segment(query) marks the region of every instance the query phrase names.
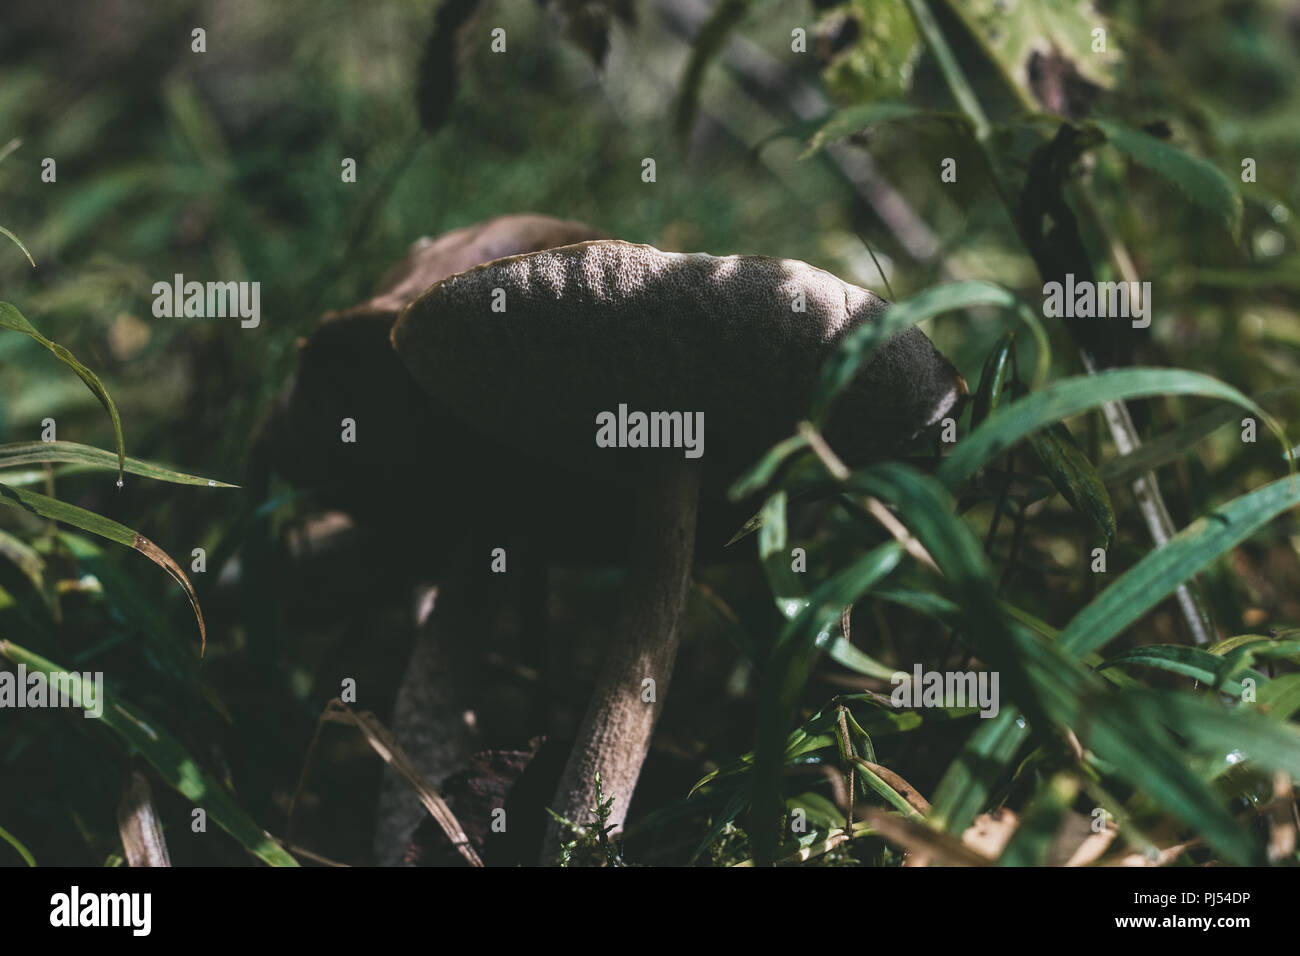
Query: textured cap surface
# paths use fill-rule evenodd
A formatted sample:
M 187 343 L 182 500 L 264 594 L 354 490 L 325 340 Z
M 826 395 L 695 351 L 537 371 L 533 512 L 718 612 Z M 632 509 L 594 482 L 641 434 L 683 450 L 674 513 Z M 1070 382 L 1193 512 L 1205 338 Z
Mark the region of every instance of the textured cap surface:
M 434 238 L 423 238 L 414 243 L 406 257 L 387 272 L 379 284 L 379 290 L 369 300 L 347 310 L 343 314 L 378 312 L 397 314 L 431 286 L 448 277 L 499 258 L 601 238 L 606 234 L 583 223 L 533 214 L 518 214 L 501 216 L 442 234 Z
M 596 445 L 597 414 L 620 411 L 704 413 L 704 470 L 714 481 L 727 480 L 791 430 L 806 412 L 823 362 L 854 327 L 880 317 L 888 304 L 874 294 L 802 262 L 767 257 L 669 253 L 617 240 L 602 240 L 502 259 L 451 277 L 433 286 L 407 308 L 393 328 L 392 341 L 404 365 L 439 405 L 493 437 L 537 457 L 597 472 L 629 467 L 628 460 Z M 838 400 L 827 435 L 836 451 L 852 463 L 880 455 L 942 418 L 966 391 L 961 376 L 918 329 L 907 330 L 882 347 Z M 632 455 L 683 454 L 680 449 L 637 449 Z

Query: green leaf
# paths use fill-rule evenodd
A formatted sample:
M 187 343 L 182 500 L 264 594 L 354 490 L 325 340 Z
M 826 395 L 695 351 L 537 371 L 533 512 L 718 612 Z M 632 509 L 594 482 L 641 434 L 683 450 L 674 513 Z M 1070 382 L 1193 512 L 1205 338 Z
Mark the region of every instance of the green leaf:
M 794 620 L 809 604 L 808 594 L 799 574 L 792 569 L 790 549 L 788 545 L 786 513 L 786 492 L 778 491 L 769 497 L 760 512 L 759 554 L 761 563 L 778 610 L 786 620 Z M 851 670 L 871 676 L 889 679 L 895 671 L 862 652 L 842 636 L 836 636 L 827 643 L 827 653 L 832 659 Z
M 1232 402 L 1248 410 L 1263 420 L 1279 439 L 1285 448 L 1289 448 L 1285 435 L 1272 417 L 1241 392 L 1209 376 L 1187 370 L 1138 367 L 1108 370 L 1095 375 L 1078 376 L 1062 380 L 998 410 L 982 425 L 959 442 L 938 471 L 939 478 L 951 488 L 969 478 L 1003 451 L 1035 431 L 1067 417 L 1109 402 L 1172 394 L 1202 395 Z
M 1013 377 L 1014 367 L 1014 333 L 1008 331 L 1000 337 L 986 359 L 981 375 L 979 385 L 972 402 L 971 428 L 978 427 L 990 413 L 998 408 L 1004 391 Z
M 1116 520 L 1109 494 L 1094 465 L 1077 445 L 1065 424 L 1058 422 L 1029 436 L 1029 441 L 1054 486 L 1074 509 L 1090 518 L 1102 533 L 1106 549 L 1112 545 L 1116 532 Z
M 1060 637 L 1061 644 L 1077 656 L 1096 650 L 1136 621 L 1184 582 L 1222 554 L 1234 547 L 1283 512 L 1300 504 L 1300 481 L 1288 476 L 1240 497 L 1192 523 L 1160 548 L 1150 552 L 1074 617 Z
M 926 0 L 904 0 L 918 32 L 935 60 L 949 90 L 962 112 L 970 122 L 978 142 L 986 143 L 991 133 L 991 127 L 977 97 Z
M 949 496 L 934 479 L 897 464 L 883 464 L 855 473 L 846 485 L 853 490 L 896 506 L 903 524 L 919 540 L 942 571 L 969 624 L 969 636 L 978 654 L 1000 673 L 1011 697 L 1035 714 L 1043 714 L 1036 689 L 1027 676 L 1005 615 L 994 595 L 992 582 L 980 545 L 968 528 L 954 517 Z M 815 649 L 829 637 L 830 629 L 841 608 L 853 602 L 893 570 L 902 556 L 902 545 L 888 541 L 816 590 L 809 608 L 787 626 L 765 671 L 760 697 L 759 734 L 754 773 L 754 810 L 763 825 L 750 828 L 756 862 L 769 862 L 775 852 L 775 831 L 765 824 L 780 813 L 781 762 L 778 749 L 798 697 L 812 669 Z
M 1023 717 L 1013 708 L 1003 708 L 996 717 L 982 721 L 954 763 L 949 766 L 934 793 L 931 819 L 952 834 L 960 834 L 987 805 L 997 779 L 1012 760 L 1027 736 L 1028 730 Z
M 826 11 L 823 22 L 848 15 L 858 28 L 853 42 L 835 55 L 823 71 L 825 83 L 834 101 L 844 103 L 862 102 L 902 96 L 911 88 L 916 66 L 923 49 L 914 25 L 906 9 L 899 3 L 880 3 L 875 0 L 843 0 Z M 819 8 L 826 8 L 828 3 L 819 3 Z
M 879 346 L 906 328 L 944 312 L 977 306 L 995 306 L 1013 310 L 1031 329 L 1039 350 L 1035 381 L 1045 378 L 1050 361 L 1050 349 L 1041 321 L 1029 306 L 1003 287 L 979 280 L 965 280 L 931 287 L 907 299 L 892 305 L 877 320 L 860 325 L 842 341 L 836 352 L 824 365 L 813 397 L 811 419 L 817 425 L 823 424 L 836 394 L 848 384 Z
M 95 513 L 41 494 L 0 484 L 0 504 L 19 508 L 37 516 L 64 523 L 139 551 L 167 572 L 183 588 L 195 615 L 201 638 L 201 649 L 206 647 L 206 628 L 197 596 L 191 583 L 179 565 L 162 549 L 141 534 L 119 523 Z
M 808 158 L 826 147 L 872 127 L 887 123 L 920 118 L 939 119 L 965 125 L 965 119 L 960 114 L 925 110 L 907 103 L 884 100 L 860 103 L 833 112 L 813 135 L 800 158 Z
M 819 830 L 823 831 L 836 828 L 842 828 L 846 822 L 843 815 L 832 801 L 820 794 L 813 792 L 805 792 L 786 799 L 787 810 L 801 809 L 805 811 L 806 820 Z
M 1287 509 L 1300 505 L 1300 484 L 1289 476 L 1239 498 L 1189 526 L 1160 548 L 1152 551 L 1078 614 L 1062 632 L 1058 643 L 1068 652 L 1080 657 L 1100 647 L 1133 623 L 1186 580 Z M 935 817 L 946 822 L 950 832 L 960 832 L 987 803 L 997 778 L 1021 746 L 1028 732 L 1022 717 L 1009 707 L 980 727 L 941 782 L 934 796 Z
M 1104 463 L 1099 470 L 1100 478 L 1108 484 L 1128 485 L 1143 475 L 1188 453 L 1197 442 L 1233 421 L 1242 413 L 1233 406 L 1220 406 L 1145 443 L 1134 451 Z
M 272 866 L 297 866 L 297 862 L 248 816 L 223 787 L 205 773 L 191 755 L 157 722 L 147 721 L 130 706 L 105 689 L 103 693 L 101 721 L 130 747 L 140 752 L 168 784 L 205 811 L 214 822 L 234 838 L 248 851 Z M 0 655 L 47 675 L 67 675 L 76 693 L 80 693 L 80 675 L 69 671 L 8 640 L 0 640 Z
M 730 33 L 747 14 L 755 0 L 721 0 L 694 38 L 686 70 L 681 83 L 675 118 L 675 123 L 678 134 L 684 136 L 689 132 L 698 108 L 699 94 L 705 72 L 712 61 L 722 50 Z
M 1106 484 L 1128 484 L 1144 474 L 1187 454 L 1194 445 L 1217 430 L 1237 420 L 1240 411 L 1230 406 L 1219 406 L 1177 427 L 1146 442 L 1133 452 L 1107 462 L 1100 466 L 1099 474 Z M 1274 398 L 1295 391 L 1299 386 L 1284 386 L 1255 396 L 1255 401 L 1262 405 Z
M 1257 693 L 1256 706 L 1272 720 L 1286 721 L 1300 709 L 1300 673 L 1291 673 L 1276 677 L 1261 686 Z
M 1300 727 L 1246 709 L 1249 705 L 1228 706 L 1217 700 L 1182 693 L 1146 692 L 1142 705 L 1156 718 L 1202 751 L 1237 755 L 1237 763 L 1250 759 L 1262 769 L 1287 773 L 1294 778 L 1300 777 Z
M 961 606 L 965 615 L 965 630 L 977 655 L 999 672 L 1011 696 L 1037 715 L 1044 713 L 1037 705 L 1036 694 L 1026 674 L 1004 610 L 995 595 L 992 578 L 982 548 L 971 530 L 952 513 L 952 502 L 946 490 L 934 478 L 899 464 L 885 463 L 855 473 L 847 483 L 850 488 L 894 506 L 905 528 L 919 541 L 942 572 L 951 597 Z
M 193 651 L 192 645 L 177 641 L 167 608 L 143 588 L 136 575 L 122 568 L 109 552 L 112 547 L 86 534 L 65 530 L 59 533 L 57 547 L 75 558 L 79 574 L 91 574 L 102 583 L 115 619 L 119 619 L 133 634 L 133 645 L 138 635 L 140 655 L 155 676 L 175 683 L 181 691 L 195 700 L 204 699 L 226 723 L 234 723 L 229 710 L 214 686 L 205 680 L 202 660 Z
M 898 669 L 886 665 L 865 653 L 840 635 L 831 640 L 827 648 L 827 655 L 842 666 L 861 674 L 889 681 Z
M 786 619 L 794 619 L 807 605 L 806 592 L 796 573 L 792 570 L 787 538 L 786 511 L 786 492 L 778 491 L 767 500 L 762 511 L 764 522 L 759 532 L 758 542 L 760 559 L 778 610 Z
M 1151 706 L 1155 696 L 1151 691 L 1117 693 L 1090 705 L 1086 718 L 1081 717 L 1080 741 L 1113 767 L 1115 772 L 1129 783 L 1144 790 L 1158 806 L 1177 815 L 1204 837 L 1218 852 L 1239 865 L 1252 865 L 1262 862 L 1255 841 L 1224 806 L 1222 799 L 1189 768 L 1183 748 L 1157 722 Z M 1198 702 L 1191 694 L 1168 695 L 1183 702 Z M 1179 735 L 1190 732 L 1184 725 L 1168 724 Z
M 734 481 L 728 492 L 728 498 L 733 501 L 741 501 L 758 492 L 767 486 L 786 463 L 802 453 L 808 453 L 808 440 L 805 434 L 799 433 L 783 440 L 768 450 L 759 461 Z M 730 544 L 743 535 L 737 534 Z
M 1145 645 L 1121 653 L 1106 660 L 1098 669 L 1130 665 L 1148 666 L 1189 677 L 1229 694 L 1240 697 L 1242 688 L 1240 682 L 1228 679 L 1243 669 L 1241 663 L 1226 660 L 1203 649 L 1179 645 Z
M 853 768 L 865 785 L 880 796 L 893 807 L 905 816 L 910 818 L 921 819 L 922 814 L 908 802 L 906 798 L 885 780 L 867 767 L 855 762 Z
M 809 603 L 784 629 L 764 671 L 760 694 L 758 736 L 755 752 L 752 802 L 759 824 L 750 828 L 756 861 L 766 864 L 774 858 L 779 834 L 774 825 L 784 805 L 781 795 L 784 742 L 799 696 L 812 671 L 818 648 L 828 642 L 844 607 L 851 604 L 898 565 L 903 553 L 901 546 L 891 540 L 868 552 L 824 583 L 814 592 Z
M 1108 141 L 1134 160 L 1172 182 L 1191 200 L 1211 213 L 1236 240 L 1240 237 L 1243 209 L 1241 196 L 1232 182 L 1225 174 L 1206 160 L 1191 155 L 1162 140 L 1113 120 L 1097 119 L 1085 124 L 1102 132 Z
M 63 441 L 0 444 L 0 469 L 42 462 L 61 462 L 78 464 L 94 469 L 117 469 L 120 463 L 113 454 L 92 446 Z M 200 486 L 235 488 L 239 486 L 174 471 L 164 466 L 125 457 L 122 465 L 126 472 L 171 483 Z
M 44 337 L 21 313 L 16 307 L 7 302 L 0 302 L 0 329 L 8 329 L 26 334 L 44 346 L 77 374 L 97 398 L 109 413 L 112 421 L 117 448 L 119 485 L 122 479 L 125 463 L 124 441 L 120 417 L 115 404 L 103 384 L 93 372 L 79 361 L 65 348 Z
M 1216 643 L 1207 648 L 1207 652 L 1221 656 L 1246 645 L 1257 643 L 1266 643 L 1272 640 L 1268 635 L 1246 634 L 1231 637 Z
M 958 3 L 949 3 L 949 8 L 959 13 L 984 47 L 986 52 L 1027 97 L 1032 93 L 1029 76 L 1030 62 L 1034 55 L 1049 52 L 1073 65 L 1080 75 L 1095 85 L 1110 89 L 1114 82 L 1113 69 L 1120 58 L 1118 45 L 1111 39 L 1105 51 L 1094 51 L 1092 30 L 1108 27 L 1107 21 L 1099 15 L 1092 0 L 1035 0 L 1031 2 L 1007 3 L 996 0 L 962 0 Z
M 1065 774 L 1058 774 L 1035 797 L 1024 814 L 998 860 L 999 866 L 1042 866 L 1051 864 L 1050 856 L 1059 830 L 1064 821 L 1079 790 L 1078 783 Z

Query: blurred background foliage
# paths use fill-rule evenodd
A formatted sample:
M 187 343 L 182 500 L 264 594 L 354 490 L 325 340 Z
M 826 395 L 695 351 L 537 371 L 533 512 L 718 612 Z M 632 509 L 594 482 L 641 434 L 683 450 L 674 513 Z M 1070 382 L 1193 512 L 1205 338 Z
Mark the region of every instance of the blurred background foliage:
M 0 634 L 75 669 L 105 670 L 110 687 L 164 724 L 260 825 L 279 836 L 316 719 L 344 675 L 366 687 L 362 705 L 386 718 L 412 635 L 406 575 L 378 554 L 315 578 L 293 556 L 317 508 L 276 482 L 264 487 L 250 470 L 250 436 L 292 369 L 295 344 L 327 311 L 359 302 L 414 240 L 509 212 L 550 213 L 665 249 L 792 256 L 899 299 L 947 278 L 988 278 L 1038 302 L 1042 286 L 969 136 L 933 117 L 875 125 L 805 157 L 809 139 L 835 108 L 889 100 L 952 113 L 950 92 L 902 0 L 547 3 L 483 0 L 449 55 L 429 40 L 442 5 L 419 0 L 281 2 L 168 0 L 17 0 L 6 5 L 0 53 L 0 220 L 31 249 L 34 270 L 15 248 L 0 256 L 0 294 L 99 373 L 119 403 L 129 455 L 246 486 L 241 492 L 132 480 L 119 492 L 106 472 L 61 474 L 57 495 L 141 530 L 187 566 L 192 547 L 208 549 L 208 571 L 192 576 L 210 623 L 207 656 L 200 665 L 190 612 L 172 582 L 126 551 L 7 512 L 0 525 L 39 551 L 57 604 L 0 559 Z M 1295 384 L 1300 352 L 1300 121 L 1300 6 L 1290 0 L 1147 2 L 961 0 L 931 3 L 998 135 L 1014 142 L 1026 99 L 1061 96 L 1052 112 L 1117 117 L 1206 160 L 1237 184 L 1244 157 L 1256 159 L 1258 182 L 1239 185 L 1244 208 L 1239 242 L 1200 204 L 1114 148 L 1094 149 L 1083 161 L 1103 226 L 1087 234 L 1099 278 L 1119 278 L 1106 264 L 1120 246 L 1155 289 L 1156 319 L 1134 347 L 1136 361 L 1206 372 L 1255 397 Z M 755 667 L 782 624 L 755 566 L 701 569 L 692 599 L 689 641 L 646 778 L 638 860 L 680 863 L 697 847 L 717 806 L 679 802 L 696 778 L 754 746 Z M 130 756 L 96 721 L 6 712 L 0 725 L 0 823 L 45 863 L 105 863 L 121 856 L 113 811 Z M 1060 626 L 1102 586 L 1086 557 L 1097 541 L 1088 521 L 1059 496 L 1031 506 L 1023 530 L 1006 521 L 990 543 L 1006 601 Z M 35 441 L 49 416 L 63 439 L 112 448 L 107 416 L 82 384 L 29 337 L 0 334 L 0 442 Z M 1298 530 L 1289 515 L 1212 564 L 1201 577 L 1223 637 L 1300 622 Z M 355 736 L 328 733 L 300 805 L 297 842 L 337 861 L 366 863 L 379 765 Z M 1158 472 L 1177 527 L 1282 473 L 1277 443 L 1243 444 L 1232 421 Z M 252 331 L 229 319 L 155 319 L 150 287 L 174 276 L 261 282 L 262 323 Z M 870 598 L 856 606 L 873 656 L 892 665 L 948 659 L 949 629 L 897 603 Z M 883 743 L 877 759 L 930 793 L 970 729 L 969 722 Z M 925 328 L 974 385 L 1008 318 L 980 308 L 935 318 Z M 617 599 L 617 574 L 573 571 L 552 607 L 556 631 L 592 629 Z M 844 514 L 814 507 L 791 525 L 810 552 L 809 579 L 821 580 L 855 551 Z M 175 862 L 247 861 L 235 841 L 189 833 L 187 800 L 156 787 Z M 1108 555 L 1110 576 L 1130 568 L 1151 546 L 1129 491 L 1112 488 L 1121 536 Z M 1212 408 L 1206 400 L 1174 397 L 1133 405 L 1143 436 L 1163 434 Z M 810 714 L 836 693 L 889 686 L 823 662 L 801 700 Z M 1118 645 L 1188 642 L 1171 600 Z M 1116 454 L 1096 411 L 1070 421 L 1074 436 L 1098 463 Z M 1055 378 L 1081 371 L 1065 330 L 1051 321 Z M 1295 422 L 1300 394 L 1281 390 L 1263 403 L 1284 422 Z M 825 807 L 826 773 L 808 766 L 809 806 Z M 506 681 L 486 710 L 510 711 L 522 690 Z M 896 862 L 884 842 L 866 841 L 858 860 Z M 501 720 L 497 744 L 517 743 L 523 720 Z M 938 182 L 943 157 L 957 159 L 957 182 Z M 489 51 L 491 28 L 506 29 L 507 53 Z M 191 52 L 191 29 L 206 29 L 206 53 Z M 791 51 L 792 29 L 807 30 L 807 53 Z M 356 159 L 357 182 L 341 182 L 340 162 Z M 657 182 L 641 181 L 642 158 L 656 159 Z M 1106 27 L 1107 51 L 1093 52 L 1091 29 Z M 43 158 L 56 159 L 57 182 L 41 182 Z

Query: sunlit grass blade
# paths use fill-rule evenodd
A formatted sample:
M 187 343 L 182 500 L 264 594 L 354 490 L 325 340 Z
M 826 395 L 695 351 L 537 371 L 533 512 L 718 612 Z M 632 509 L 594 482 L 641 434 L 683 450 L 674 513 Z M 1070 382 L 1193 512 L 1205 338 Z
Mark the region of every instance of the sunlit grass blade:
M 1252 400 L 1234 388 L 1203 374 L 1184 370 L 1156 368 L 1111 369 L 1098 374 L 1064 379 L 1001 408 L 982 425 L 960 441 L 937 472 L 941 480 L 951 488 L 969 478 L 1003 451 L 1034 432 L 1070 416 L 1110 402 L 1174 394 L 1213 397 L 1234 403 L 1261 418 L 1288 449 L 1285 434 L 1275 420 Z
M 88 468 L 117 469 L 119 465 L 118 459 L 111 453 L 95 447 L 66 441 L 34 442 L 0 444 L 0 468 L 16 467 L 41 462 L 56 462 L 78 464 Z M 165 466 L 126 457 L 120 466 L 128 473 L 176 484 L 227 488 L 236 488 L 236 485 L 178 472 Z
M 44 346 L 78 375 L 109 413 L 114 432 L 118 461 L 119 482 L 121 481 L 125 463 L 125 449 L 121 421 L 116 405 L 97 375 L 73 356 L 66 348 L 53 342 L 40 333 L 21 313 L 16 307 L 7 302 L 0 302 L 0 329 L 8 329 L 26 334 Z
M 1222 554 L 1238 544 L 1283 512 L 1300 504 L 1300 481 L 1287 476 L 1242 496 L 1192 523 L 1162 547 L 1149 553 L 1079 613 L 1062 632 L 1061 644 L 1077 656 L 1097 649 L 1141 617 L 1178 586 Z
M 248 851 L 272 866 L 297 866 L 296 861 L 287 853 L 243 811 L 225 789 L 205 773 L 185 748 L 158 723 L 146 720 L 130 706 L 105 689 L 103 693 L 101 720 L 131 748 L 142 754 L 168 784 L 204 810 L 209 818 L 234 838 Z M 80 676 L 10 641 L 0 639 L 0 655 L 31 670 L 48 674 L 67 675 L 80 691 Z
M 806 590 L 798 575 L 792 568 L 792 561 L 787 539 L 786 508 L 786 493 L 780 490 L 766 501 L 762 510 L 763 520 L 758 539 L 759 555 L 772 594 L 779 612 L 787 619 L 794 619 L 807 604 Z
M 1212 654 L 1200 648 L 1178 645 L 1146 645 L 1120 653 L 1106 660 L 1099 669 L 1121 666 L 1139 666 L 1150 667 L 1192 678 L 1212 688 L 1239 697 L 1242 689 L 1240 682 L 1231 679 L 1243 670 L 1245 665 L 1237 661 Z M 1263 675 L 1253 674 L 1254 679 L 1265 680 Z
M 34 857 L 24 844 L 9 832 L 0 826 L 0 839 L 9 844 L 19 855 L 28 867 L 34 867 L 37 865 Z
M 201 649 L 206 647 L 206 627 L 196 593 L 191 582 L 179 565 L 162 549 L 141 534 L 119 523 L 87 510 L 35 492 L 0 485 L 0 503 L 21 509 L 38 516 L 67 524 L 139 551 L 166 571 L 183 589 L 196 617 L 201 639 Z
M 29 250 L 15 234 L 7 228 L 0 226 L 0 234 L 10 239 L 22 252 L 26 257 L 33 268 L 35 267 L 35 262 Z
M 1183 530 L 1162 547 L 1150 553 L 1080 612 L 1061 633 L 1060 646 L 1074 656 L 1082 656 L 1101 647 L 1145 614 L 1184 581 L 1288 509 L 1300 504 L 1300 482 L 1286 477 L 1240 497 Z M 1029 733 L 1020 715 L 1006 708 L 993 721 L 977 730 L 956 762 L 949 768 L 935 794 L 936 814 L 944 819 L 951 833 L 964 828 L 985 805 L 997 781 Z

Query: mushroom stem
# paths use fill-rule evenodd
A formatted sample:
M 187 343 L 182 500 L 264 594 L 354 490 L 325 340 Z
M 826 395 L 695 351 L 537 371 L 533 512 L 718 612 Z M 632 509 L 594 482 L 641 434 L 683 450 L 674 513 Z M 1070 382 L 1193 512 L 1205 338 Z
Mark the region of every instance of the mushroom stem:
M 422 775 L 439 787 L 448 775 L 464 766 L 481 744 L 476 726 L 465 720 L 473 702 L 471 689 L 478 684 L 472 642 L 465 639 L 483 626 L 482 615 L 467 577 L 452 577 L 439 584 L 430 607 L 416 607 L 417 630 L 409 661 L 394 706 L 391 725 L 395 738 Z M 427 814 L 411 786 L 389 767 L 383 768 L 373 851 L 380 866 L 400 866 L 414 831 Z
M 699 462 L 678 459 L 646 472 L 638 497 L 619 624 L 552 804 L 555 813 L 577 824 L 590 823 L 595 802 L 594 776 L 599 771 L 605 796 L 614 798 L 610 823 L 621 830 L 667 690 L 676 654 L 692 563 L 700 481 Z M 566 835 L 562 826 L 550 820 L 541 858 L 542 865 L 554 864 Z

